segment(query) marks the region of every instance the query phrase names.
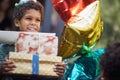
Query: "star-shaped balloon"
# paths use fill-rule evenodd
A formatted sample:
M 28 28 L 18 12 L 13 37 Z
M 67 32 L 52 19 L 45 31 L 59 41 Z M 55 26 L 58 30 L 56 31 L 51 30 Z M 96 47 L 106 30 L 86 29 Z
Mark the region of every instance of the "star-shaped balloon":
M 101 36 L 103 31 L 103 23 L 101 19 L 100 10 L 100 0 L 52 0 L 53 5 L 56 10 L 61 18 L 65 23 L 65 25 L 61 38 L 60 45 L 58 53 L 58 55 L 63 57 L 64 58 L 68 58 L 70 57 L 79 52 L 79 54 L 80 55 L 82 55 L 82 52 L 80 52 L 82 48 L 82 51 L 84 51 L 83 43 L 85 43 L 85 46 L 88 46 L 88 48 L 92 46 L 96 43 L 97 43 Z M 91 51 L 87 51 L 85 52 L 89 52 Z M 89 49 L 84 49 L 87 50 Z M 91 48 L 90 50 L 92 50 Z

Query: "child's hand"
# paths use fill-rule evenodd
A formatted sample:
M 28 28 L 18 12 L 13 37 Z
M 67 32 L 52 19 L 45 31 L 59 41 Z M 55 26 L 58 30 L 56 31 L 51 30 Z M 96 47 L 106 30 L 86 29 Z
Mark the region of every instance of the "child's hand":
M 55 71 L 58 76 L 63 76 L 66 68 L 66 65 L 63 63 L 57 63 L 56 65 L 55 63 L 54 73 Z
M 13 61 L 6 59 L 4 60 L 3 61 L 1 67 L 1 71 L 0 69 L 1 73 L 12 73 L 12 71 L 15 70 L 13 69 L 17 67 L 15 66 Z

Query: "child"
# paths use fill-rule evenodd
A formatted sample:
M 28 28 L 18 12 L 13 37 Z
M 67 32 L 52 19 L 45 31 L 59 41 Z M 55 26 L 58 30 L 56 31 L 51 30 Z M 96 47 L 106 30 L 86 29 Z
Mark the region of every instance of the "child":
M 13 15 L 14 22 L 15 26 L 19 27 L 20 31 L 31 32 L 39 32 L 40 26 L 42 19 L 43 9 L 41 4 L 36 1 L 29 1 L 27 2 L 26 2 L 18 4 L 17 5 L 15 8 Z M 16 66 L 13 64 L 15 63 L 7 59 L 4 60 L 3 59 L 4 59 L 9 52 L 10 51 L 14 51 L 14 45 L 3 44 L 1 45 L 0 46 L 0 64 L 1 66 L 0 71 L 1 75 L 3 73 L 10 73 L 14 70 Z M 56 68 L 54 70 L 56 73 L 57 74 L 60 76 L 62 76 L 64 72 L 65 68 L 65 65 L 60 63 L 55 65 Z M 2 63 L 2 59 L 4 61 Z M 22 0 L 24 1 L 26 0 Z
M 109 45 L 107 47 L 105 51 L 105 54 L 102 55 L 100 61 L 100 65 L 102 69 L 102 75 L 104 79 L 102 80 L 120 80 L 120 42 L 116 42 L 116 43 Z

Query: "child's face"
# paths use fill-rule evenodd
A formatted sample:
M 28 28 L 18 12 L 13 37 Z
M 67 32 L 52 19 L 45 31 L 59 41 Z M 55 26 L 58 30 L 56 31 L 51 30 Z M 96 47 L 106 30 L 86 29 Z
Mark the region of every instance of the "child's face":
M 31 10 L 27 10 L 24 14 L 23 17 L 19 20 L 15 20 L 15 25 L 19 27 L 20 29 L 20 31 L 31 32 L 38 32 L 40 28 L 41 20 L 41 16 L 40 12 L 34 9 L 29 9 Z

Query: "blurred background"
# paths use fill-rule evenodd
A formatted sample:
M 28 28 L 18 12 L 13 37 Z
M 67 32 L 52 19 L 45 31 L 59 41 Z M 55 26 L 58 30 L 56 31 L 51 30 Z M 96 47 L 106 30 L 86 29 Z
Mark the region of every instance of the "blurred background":
M 109 43 L 113 43 L 117 41 L 120 41 L 120 0 L 101 0 L 101 13 L 104 24 L 104 31 L 102 36 L 96 47 L 97 48 L 104 47 Z M 59 40 L 64 26 L 64 25 L 63 21 L 62 21 L 54 9 L 51 3 L 51 0 L 37 0 L 40 1 L 43 5 L 45 10 L 44 15 L 44 20 L 42 25 L 41 32 L 43 32 L 56 33 L 56 34 L 59 38 Z M 19 2 L 19 0 L 9 0 L 10 2 L 11 14 L 12 12 L 12 11 L 14 7 L 15 2 Z
M 105 44 L 113 43 L 119 41 L 120 41 L 120 0 L 101 0 L 101 11 L 102 17 L 104 24 L 104 31 L 101 39 L 100 40 L 98 45 L 96 46 L 99 47 L 103 47 L 107 45 Z

